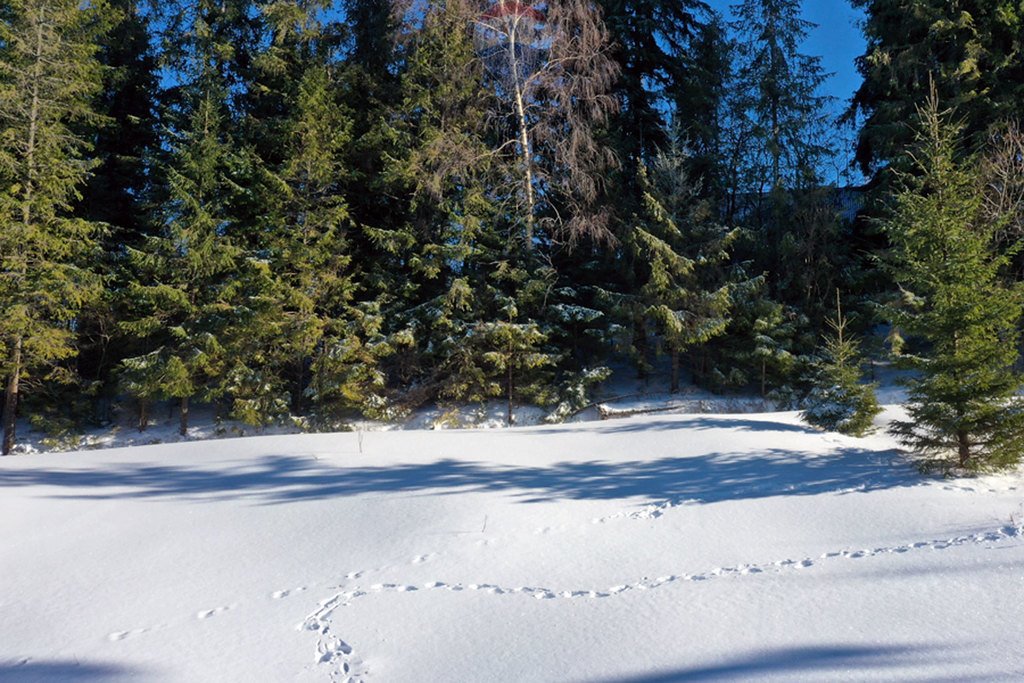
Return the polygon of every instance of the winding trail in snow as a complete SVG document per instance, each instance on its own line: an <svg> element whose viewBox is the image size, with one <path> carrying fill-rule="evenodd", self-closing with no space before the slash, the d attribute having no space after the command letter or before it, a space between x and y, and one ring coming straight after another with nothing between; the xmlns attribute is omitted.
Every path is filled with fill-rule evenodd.
<svg viewBox="0 0 1024 683"><path fill-rule="evenodd" d="M507 587L489 583L451 583L432 581L419 586L407 583L377 583L366 588L354 586L338 592L324 600L295 628L318 633L314 656L316 664L326 667L331 680L337 683L362 683L369 676L369 669L348 643L338 636L334 629L335 614L355 601L384 593L409 593L422 590L455 592L476 591L499 596L517 596L542 600L565 599L605 599L631 591L650 590L682 582L701 582L724 577L738 577L787 571L803 571L822 563L873 557L881 555L943 550L973 544L992 544L1024 539L1024 524L1002 526L997 529L948 538L863 549L846 549L824 553L816 557L792 558L762 563L717 567L704 572L665 575L653 579L645 577L636 581L599 589L589 588L559 589L537 586ZM342 585L362 577L366 572L350 572Z"/></svg>

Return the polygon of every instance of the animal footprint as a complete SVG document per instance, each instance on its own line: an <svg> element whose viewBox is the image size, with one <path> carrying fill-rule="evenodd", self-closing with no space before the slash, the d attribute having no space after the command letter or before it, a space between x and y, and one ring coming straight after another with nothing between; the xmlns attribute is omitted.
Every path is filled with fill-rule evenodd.
<svg viewBox="0 0 1024 683"><path fill-rule="evenodd" d="M229 605L201 611L196 614L196 619L204 620L232 609L235 605Z"/></svg>
<svg viewBox="0 0 1024 683"><path fill-rule="evenodd" d="M107 636L107 640L111 642L118 642L145 633L147 629L134 629L134 630L114 632Z"/></svg>

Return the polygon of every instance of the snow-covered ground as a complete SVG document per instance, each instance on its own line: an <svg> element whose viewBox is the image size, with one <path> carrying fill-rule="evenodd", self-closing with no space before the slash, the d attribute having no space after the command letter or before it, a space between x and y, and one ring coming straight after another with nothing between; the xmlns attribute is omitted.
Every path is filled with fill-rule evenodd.
<svg viewBox="0 0 1024 683"><path fill-rule="evenodd" d="M0 680L7 681L552 681L861 680L942 681L1020 680L1024 675L1024 473L947 481L922 477L906 464L884 433L860 440L813 431L788 412L726 415L648 415L624 419L507 430L398 431L276 436L11 457L0 460Z"/></svg>

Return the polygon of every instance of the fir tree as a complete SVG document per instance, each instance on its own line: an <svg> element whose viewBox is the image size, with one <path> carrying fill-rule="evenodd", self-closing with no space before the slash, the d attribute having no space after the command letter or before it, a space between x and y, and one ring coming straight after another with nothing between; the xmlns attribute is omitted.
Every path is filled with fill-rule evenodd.
<svg viewBox="0 0 1024 683"><path fill-rule="evenodd" d="M821 428L855 436L863 436L872 428L872 418L881 411L874 393L875 386L861 383L861 360L859 343L850 336L848 328L848 319L843 315L838 290L836 294L836 316L826 321L832 332L825 337L820 359L813 366L812 390L805 402L801 417L810 424Z"/></svg>
<svg viewBox="0 0 1024 683"><path fill-rule="evenodd" d="M173 53L181 60L175 65L184 79L176 93L179 104L167 117L174 124L168 160L163 170L167 180L166 194L159 206L160 233L148 238L140 248L129 252L137 277L126 290L135 307L120 327L139 341L142 353L124 360L125 388L134 390L141 404L154 397L169 397L180 401L180 434L187 434L191 398L210 400L221 397L236 379L226 372L229 360L245 354L252 336L251 325L269 282L269 267L234 242L238 217L234 200L242 190L232 179L244 162L231 137L229 95L231 46L224 43L225 8L198 7L190 16L194 22Z"/></svg>
<svg viewBox="0 0 1024 683"><path fill-rule="evenodd" d="M1021 307L1024 294L1020 285L1007 285L1003 277L1010 253L996 249L1000 220L991 220L983 211L984 189L980 185L976 157L962 157L957 147L960 128L948 122L948 114L941 113L935 91L920 113L919 146L914 154L916 175L905 176L903 188L895 195L893 212L885 227L892 246L891 274L912 302L910 307L893 310L894 323L909 337L921 339L922 351L903 358L918 374L909 379L908 420L893 423L892 433L918 457L925 468L974 471L1012 466L1024 456L1024 405L1016 394L1024 381L1015 366L1019 356Z"/></svg>
<svg viewBox="0 0 1024 683"><path fill-rule="evenodd" d="M719 227L711 217L705 203L699 201L685 166L687 160L676 140L668 151L658 154L650 175L645 167L640 167L639 185L643 192L643 211L628 240L635 261L644 267L636 303L660 333L660 338L672 361L671 388L672 393L679 391L682 354L723 333L728 323L731 301L730 284L721 282L710 288L709 271L721 272L722 265L728 258L727 248L737 234Z"/></svg>
<svg viewBox="0 0 1024 683"><path fill-rule="evenodd" d="M102 86L101 66L97 58L97 40L106 23L106 6L99 2L83 6L74 0L13 0L7 4L9 14L0 25L0 211L5 225L0 233L0 375L7 379L3 412L3 454L9 453L16 440L15 426L22 381L38 372L41 379L68 379L67 373L55 364L74 355L74 322L84 305L99 295L99 281L89 270L87 259L94 254L98 232L97 225L70 214L90 168L90 147L84 135L76 133L86 121L96 123L93 99Z"/></svg>

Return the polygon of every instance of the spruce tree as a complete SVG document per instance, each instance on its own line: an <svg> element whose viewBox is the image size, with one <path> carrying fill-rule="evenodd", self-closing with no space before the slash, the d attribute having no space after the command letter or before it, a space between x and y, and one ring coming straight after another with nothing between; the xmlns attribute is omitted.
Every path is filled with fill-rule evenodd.
<svg viewBox="0 0 1024 683"><path fill-rule="evenodd" d="M741 191L765 194L777 189L803 187L814 180L820 162L828 152L823 143L822 130L828 98L820 94L819 88L826 78L820 58L802 53L799 48L813 25L800 17L801 0L745 0L734 8L735 20L731 26L738 36L735 45L736 65L732 83L733 111L731 123L742 137L747 150L742 161L746 176Z"/></svg>
<svg viewBox="0 0 1024 683"><path fill-rule="evenodd" d="M491 384L493 395L504 395L506 400L506 422L511 427L514 423L514 408L517 401L526 399L534 403L546 403L548 399L545 387L551 379L542 372L555 360L542 348L547 337L535 322L519 322L517 309L514 302L509 299L504 308L506 319L483 323L476 326L475 333L482 341L483 359L492 366L495 376Z"/></svg>
<svg viewBox="0 0 1024 683"><path fill-rule="evenodd" d="M225 234L225 223L230 220L228 205L231 191L225 168L230 162L230 148L224 141L223 101L213 87L198 96L188 130L179 132L166 173L170 190L160 209L164 224L162 234L148 238L141 247L130 252L138 279L129 284L128 294L135 303L132 318L121 322L123 330L138 338L147 352L124 360L125 390L137 389L136 397L143 403L157 397L176 398L180 403L180 433L187 434L190 400L195 396L207 399L215 397L230 354L229 332L237 325L244 279L241 272L244 254Z"/></svg>
<svg viewBox="0 0 1024 683"><path fill-rule="evenodd" d="M96 298L101 286L89 267L99 232L96 224L70 214L91 167L88 138L80 133L83 123L96 122L93 101L102 84L101 66L97 58L97 41L106 24L107 8L102 2L83 5L73 0L12 0L7 3L8 14L0 26L0 212L4 224L0 235L0 354L0 373L6 382L3 410L3 455L14 447L17 412L23 382L27 377L42 380L69 379L57 363L74 355L74 322L84 305Z"/></svg>
<svg viewBox="0 0 1024 683"><path fill-rule="evenodd" d="M103 125L82 131L93 137L96 163L75 207L75 215L107 225L100 237L102 252L99 268L107 281L102 305L92 307L78 322L79 353L78 366L82 378L101 390L94 415L102 422L110 418L109 407L117 390L111 372L123 358L135 355L131 339L118 332L116 322L131 305L124 298L125 287L132 276L126 260L126 247L138 247L147 235L155 232L151 206L160 181L156 176L156 159L161 152L157 110L161 93L156 50L153 44L150 24L151 14L141 0L110 0L115 18L101 45L98 57L104 68L103 88L97 97L97 110L106 117Z"/></svg>
<svg viewBox="0 0 1024 683"><path fill-rule="evenodd" d="M855 436L863 436L872 428L872 418L881 411L874 393L875 386L861 383L861 359L859 343L850 336L848 320L843 314L838 289L836 295L836 316L826 321L832 332L826 336L819 360L813 366L812 390L805 402L801 417L810 424L821 428Z"/></svg>
<svg viewBox="0 0 1024 683"><path fill-rule="evenodd" d="M950 123L948 113L941 112L935 90L920 114L918 145L913 157L915 174L904 176L902 189L894 195L892 214L884 227L892 244L891 275L906 293L911 305L893 310L893 321L908 338L919 340L920 350L903 358L918 373L909 380L908 420L893 423L892 433L919 458L922 467L946 472L990 470L1015 465L1024 455L1024 405L1017 393L1024 382L1016 366L1019 356L1021 309L1024 293L1020 284L1007 284L1003 275L1011 254L997 249L1000 220L992 220L983 209L985 188L980 185L977 157L963 155L957 147L961 127Z"/></svg>
<svg viewBox="0 0 1024 683"><path fill-rule="evenodd" d="M701 53L694 49L700 40L709 38L704 29L715 19L706 15L706 6L698 0L601 0L599 4L612 39L612 56L618 65L621 75L614 90L622 105L612 118L612 127L618 139L616 147L623 158L634 164L641 159L650 158L669 143L671 132L664 114L665 105L677 105L676 114L685 117L698 115L694 99L705 97L708 93L693 90L695 60ZM625 168L630 184L635 178L637 168L632 166Z"/></svg>
<svg viewBox="0 0 1024 683"><path fill-rule="evenodd" d="M226 373L229 360L245 353L252 336L251 322L266 301L262 295L269 283L268 264L239 246L237 198L243 191L234 178L243 173L245 162L232 136L232 110L230 106L231 63L237 52L227 43L234 5L213 7L202 5L187 15L193 23L168 54L177 58L175 66L182 80L175 93L175 104L166 115L173 135L168 142L168 158L162 169L168 187L158 206L159 233L146 239L139 248L128 250L136 276L126 291L135 308L120 324L123 330L138 340L140 353L123 361L125 388L134 390L141 404L160 396L179 400L180 434L187 434L191 398L213 400L224 396L233 378Z"/></svg>
<svg viewBox="0 0 1024 683"><path fill-rule="evenodd" d="M256 320L254 340L260 352L236 361L234 373L247 380L234 397L236 413L247 421L260 423L279 416L280 399L289 398L291 412L298 415L308 411L319 426L336 426L346 412L358 409L377 417L385 413L385 377L378 364L391 350L391 340L385 339L379 301L363 300L349 239L356 227L350 213L347 193L353 175L346 163L353 149L353 117L342 101L347 75L337 60L339 28L323 16L327 7L321 0L294 2L282 0L266 8L275 38L258 61L263 73L261 81L282 103L281 115L267 127L279 133L271 158L260 159L264 175L258 195L265 212L257 222L274 281L268 295L273 304Z"/></svg>
<svg viewBox="0 0 1024 683"><path fill-rule="evenodd" d="M115 21L105 36L97 56L105 68L103 88L97 98L96 107L107 119L96 131L93 155L98 163L90 175L76 209L81 216L110 226L103 236L104 249L112 256L121 255L125 245L137 246L144 236L153 232L147 205L151 199L153 180L150 165L159 148L157 117L157 101L160 93L157 58L151 40L149 17L143 9L141 0L111 0Z"/></svg>
<svg viewBox="0 0 1024 683"><path fill-rule="evenodd" d="M803 53L802 45L813 25L802 18L800 0L746 0L733 8L734 58L725 106L724 168L731 169L724 185L724 219L748 228L736 245L737 260L749 262L749 273L764 276L762 312L754 317L754 339L760 357L762 388L770 384L771 366L784 373L792 357L811 352L817 333L812 324L822 322L832 284L828 279L844 256L831 236L839 233L832 193L821 191L820 171L830 152L826 144L830 99L819 92L826 77L820 58Z"/></svg>
<svg viewBox="0 0 1024 683"><path fill-rule="evenodd" d="M723 333L728 323L731 302L730 283L720 281L711 285L715 272L721 273L729 255L727 250L737 233L716 225L705 203L697 199L695 186L690 182L684 154L677 140L670 149L658 155L650 172L641 165L638 183L643 192L643 209L627 241L635 262L644 268L635 302L659 333L661 342L671 359L671 392L679 392L681 363L683 354Z"/></svg>
<svg viewBox="0 0 1024 683"><path fill-rule="evenodd" d="M489 395L481 349L473 337L474 326L496 309L497 289L488 281L509 240L501 233L503 221L488 190L498 160L485 139L489 96L483 86L483 72L472 42L470 5L458 2L432 5L408 34L407 66L400 80L401 103L392 122L395 153L384 173L391 193L405 201L405 219L386 228L366 227L379 256L377 277L385 286L380 296L393 332L410 331L413 344L398 356L395 370L400 380L424 386L424 398L436 396L444 400L480 400Z"/></svg>

